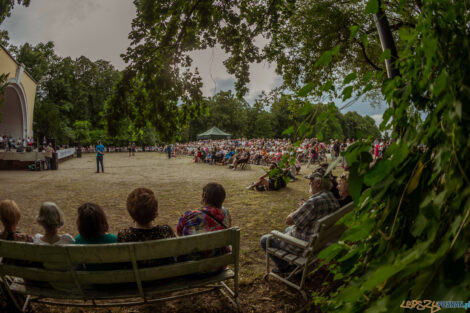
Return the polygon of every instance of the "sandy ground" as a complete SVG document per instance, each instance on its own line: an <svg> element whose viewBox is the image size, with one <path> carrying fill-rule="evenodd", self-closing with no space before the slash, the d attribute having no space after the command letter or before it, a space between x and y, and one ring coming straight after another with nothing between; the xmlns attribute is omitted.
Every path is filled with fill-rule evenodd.
<svg viewBox="0 0 470 313"><path fill-rule="evenodd" d="M43 201L55 201L63 210L66 217L66 222L61 231L74 235L78 234L75 226L76 212L79 205L85 202L95 202L101 205L107 214L111 232L116 234L119 229L130 226L132 222L125 208L126 197L136 187L146 187L152 189L156 194L159 204L159 216L155 222L162 224L169 224L174 230L179 217L185 210L199 207L203 187L206 183L214 181L222 184L226 188L227 196L224 206L228 208L232 216L232 225L241 228L241 248L240 299L245 312L294 312L303 307L302 299L294 289L282 285L271 279L267 281L263 280L265 265L264 255L259 245L259 237L273 229L283 230L285 217L296 208L298 200L308 197L308 183L301 177L312 169L303 168L298 181L289 183L286 189L275 192L259 192L246 190L245 187L264 173L264 167L251 165L250 169L242 171L234 171L221 166L212 166L205 164L194 164L189 157L179 157L168 160L164 154L154 153L138 153L132 158L126 153L105 154L105 173L96 174L96 163L94 155L86 155L82 158L69 160L59 165L59 170L38 172L22 171L0 171L0 199L11 199L17 202L21 209L22 215L19 227L21 231L33 234L43 231L34 220ZM230 312L232 308L226 300L215 294L210 294L206 297L200 296L194 299L186 299L157 305L122 309L113 309L112 312L215 312L226 311ZM63 308L56 309L36 306L35 311L46 312L51 310L62 312ZM321 284L326 278L324 272L311 279ZM87 312L92 310L74 309L66 309L70 312ZM106 313L111 310L94 310Z"/></svg>

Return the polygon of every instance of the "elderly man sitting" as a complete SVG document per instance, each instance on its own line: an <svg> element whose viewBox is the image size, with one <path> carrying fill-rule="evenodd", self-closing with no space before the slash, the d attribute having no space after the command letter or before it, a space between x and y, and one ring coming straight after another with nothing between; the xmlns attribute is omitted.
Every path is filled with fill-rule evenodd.
<svg viewBox="0 0 470 313"><path fill-rule="evenodd" d="M301 203L299 208L287 216L286 221L287 226L285 233L302 240L309 241L314 231L313 226L315 221L338 210L340 206L337 200L330 190L332 186L332 178L331 174L325 175L326 171L323 167L319 167L306 177L310 180L310 192L312 195L309 199ZM298 248L273 238L270 238L270 247L279 248L295 254L302 253ZM277 267L272 271L279 273L285 272L290 270L290 266L288 262L270 255ZM261 246L266 252L266 243L268 235L261 236Z"/></svg>

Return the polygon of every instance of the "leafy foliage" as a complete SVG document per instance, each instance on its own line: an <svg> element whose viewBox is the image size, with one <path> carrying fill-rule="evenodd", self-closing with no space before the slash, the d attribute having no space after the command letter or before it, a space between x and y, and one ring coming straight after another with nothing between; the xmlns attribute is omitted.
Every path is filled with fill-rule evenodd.
<svg viewBox="0 0 470 313"><path fill-rule="evenodd" d="M118 86L116 96L110 100L107 112L109 131L115 134L119 129L115 119L129 117L139 128L148 120L164 141L173 141L182 128L204 110L204 103L201 92L202 82L197 70L193 73L190 69L192 60L188 53L195 50L214 46L217 40L232 56L224 62L230 73L234 73L239 80L237 84L239 90L247 90L243 86L248 80L248 63L255 60L257 49L251 40L252 36L245 36L252 33L244 16L245 8L240 11L232 10L232 4L237 5L238 1L225 2L201 1L182 1L178 0L168 1L134 0L138 13L132 24L133 28L129 36L133 43L123 58L130 63ZM132 112L139 112L135 116Z"/></svg>
<svg viewBox="0 0 470 313"><path fill-rule="evenodd" d="M294 125L299 125L304 119L305 112L315 108L316 114L321 114L328 109L333 111L336 119L332 120L325 120L324 127L313 126L310 136L316 136L320 133L324 140L335 139L358 138L356 132L359 131L365 136L381 137L380 131L371 117L363 117L355 112L349 112L342 115L334 105L327 106L320 104L314 105L307 101L288 95L265 95L257 99L255 103L251 106L243 100L237 98L230 91L226 92L220 92L207 100L207 114L191 121L183 136L183 140L196 140L196 136L214 125L230 133L233 138L280 138L294 134ZM286 129L293 130L285 133Z"/></svg>
<svg viewBox="0 0 470 313"><path fill-rule="evenodd" d="M324 311L358 312L401 311L399 305L404 299L462 300L470 296L470 277L464 266L464 254L469 246L470 184L470 152L468 139L470 111L459 104L470 101L469 85L470 77L468 51L469 47L468 2L435 1L431 0L422 3L415 27L403 27L399 29L398 59L395 64L400 74L392 79L383 80L382 91L389 103L394 103L384 115L382 129L393 129L394 142L387 150L383 158L370 168L371 159L368 151L372 140L356 143L347 150L346 158L351 170L349 183L356 209L343 220L349 227L339 242L322 251L319 256L327 262L336 261L330 266L336 278L343 280L343 286L329 295L316 297L316 303L322 303ZM390 58L389 52L385 51L382 58Z"/></svg>
<svg viewBox="0 0 470 313"><path fill-rule="evenodd" d="M34 117L34 132L37 138L47 137L57 139L58 143L65 144L73 143L78 140L85 144L92 143L89 133L93 130L104 129L102 114L105 101L113 91L113 86L120 75L108 61L100 60L94 62L83 56L74 60L69 57L63 58L55 54L53 42L46 42L33 46L27 43L19 47L10 46L10 50L18 61L25 64L26 69L38 82L38 86L35 104Z"/></svg>

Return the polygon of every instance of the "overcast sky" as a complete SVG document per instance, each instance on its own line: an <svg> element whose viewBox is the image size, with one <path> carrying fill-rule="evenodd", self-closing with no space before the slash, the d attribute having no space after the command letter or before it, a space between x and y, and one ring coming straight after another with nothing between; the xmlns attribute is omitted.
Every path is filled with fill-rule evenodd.
<svg viewBox="0 0 470 313"><path fill-rule="evenodd" d="M21 45L28 42L34 45L41 42L54 41L57 54L74 58L84 55L94 61L100 59L109 60L117 69L122 69L126 66L120 56L129 45L128 34L131 29L131 22L136 13L132 0L33 0L28 8L16 5L10 17L5 20L0 29L6 29L9 33L11 45ZM203 92L205 96L211 96L220 90L234 89L234 78L227 73L222 63L226 56L224 52L217 48L193 53L194 65L198 68L204 83ZM268 92L273 88L281 84L282 79L274 73L275 65L267 63L252 64L250 71L250 91L245 99L251 103L263 90ZM374 109L369 104L359 101L345 111L353 110L363 115L370 115L377 121L381 119L381 114L385 108Z"/></svg>

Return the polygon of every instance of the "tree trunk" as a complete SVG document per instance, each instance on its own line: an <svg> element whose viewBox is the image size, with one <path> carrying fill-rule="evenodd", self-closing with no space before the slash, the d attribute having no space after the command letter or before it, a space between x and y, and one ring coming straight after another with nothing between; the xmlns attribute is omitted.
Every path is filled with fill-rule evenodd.
<svg viewBox="0 0 470 313"><path fill-rule="evenodd" d="M385 64L387 72L387 76L391 79L398 75L398 71L395 62L398 57L396 47L391 29L386 15L382 8L382 4L380 0L379 1L379 7L378 12L374 16L375 21L379 36L381 42L382 50L390 49L391 53L390 59L385 59Z"/></svg>

